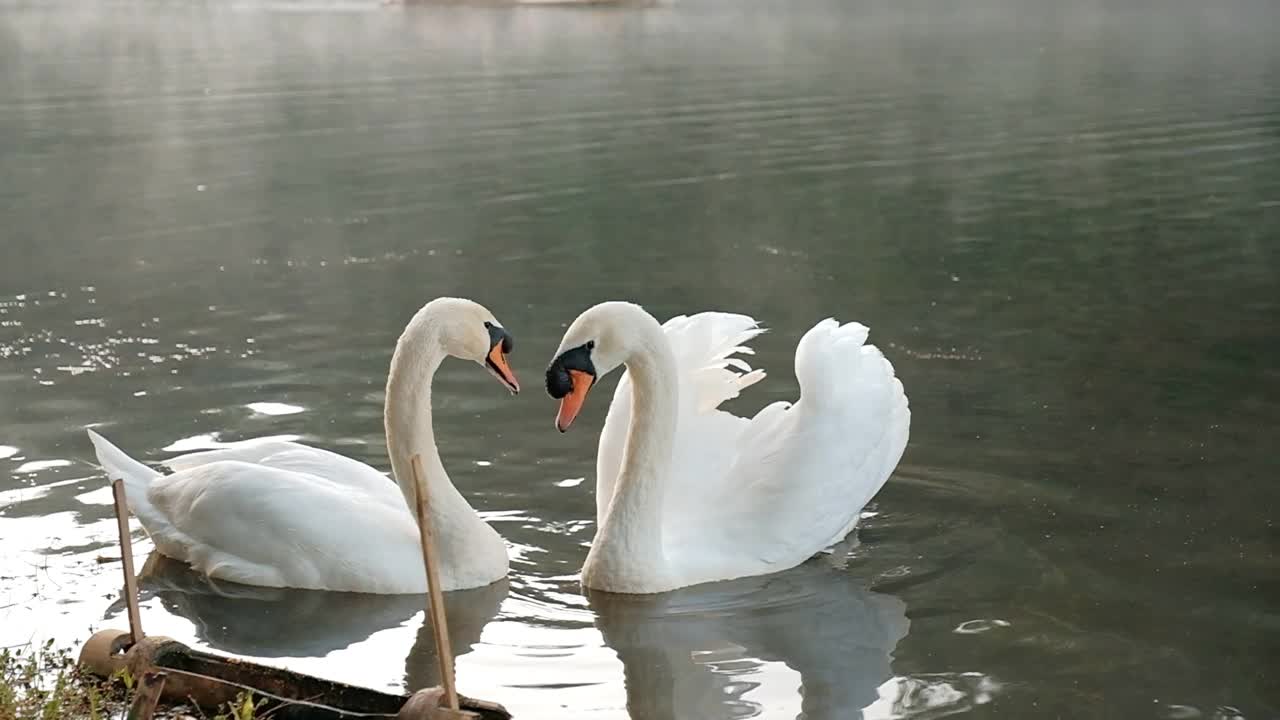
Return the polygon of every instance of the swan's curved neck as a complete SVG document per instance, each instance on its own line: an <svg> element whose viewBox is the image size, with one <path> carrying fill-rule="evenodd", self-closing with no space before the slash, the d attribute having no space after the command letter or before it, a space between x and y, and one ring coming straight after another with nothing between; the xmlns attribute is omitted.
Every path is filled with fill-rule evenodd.
<svg viewBox="0 0 1280 720"><path fill-rule="evenodd" d="M679 398L675 359L668 340L655 319L646 313L628 332L635 340L633 350L624 360L633 388L632 413L616 488L584 567L584 579L589 585L606 586L611 590L625 592L632 586L648 588L666 581L669 570L663 544L663 506L670 477Z"/></svg>
<svg viewBox="0 0 1280 720"><path fill-rule="evenodd" d="M467 504L453 485L444 469L434 438L431 407L431 385L434 374L445 357L437 326L427 309L416 314L398 340L391 362L386 389L384 423L388 453L394 476L410 510L414 512L416 496L411 461L413 454L421 454L433 516L456 511L454 506Z"/></svg>

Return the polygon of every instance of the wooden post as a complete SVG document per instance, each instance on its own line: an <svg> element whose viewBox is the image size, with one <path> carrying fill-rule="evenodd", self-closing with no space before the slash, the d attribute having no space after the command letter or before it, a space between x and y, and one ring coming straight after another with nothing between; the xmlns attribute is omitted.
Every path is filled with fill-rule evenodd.
<svg viewBox="0 0 1280 720"><path fill-rule="evenodd" d="M140 679L136 689L134 700L128 712L126 720L152 720L166 680L166 674L162 672L146 672Z"/></svg>
<svg viewBox="0 0 1280 720"><path fill-rule="evenodd" d="M411 459L416 499L416 515L419 528L429 595L428 615L433 625L438 658L441 666L442 683L448 708L457 712L460 708L454 680L454 669L443 599L438 572L438 561L429 511L429 492L425 483L420 454L414 454Z"/></svg>
<svg viewBox="0 0 1280 720"><path fill-rule="evenodd" d="M124 587L123 592L127 610L132 644L140 642L144 636L141 623L138 599L138 591L134 569L130 530L128 521L129 513L123 480L118 478L111 481L114 500L114 506L118 528L124 576Z"/></svg>

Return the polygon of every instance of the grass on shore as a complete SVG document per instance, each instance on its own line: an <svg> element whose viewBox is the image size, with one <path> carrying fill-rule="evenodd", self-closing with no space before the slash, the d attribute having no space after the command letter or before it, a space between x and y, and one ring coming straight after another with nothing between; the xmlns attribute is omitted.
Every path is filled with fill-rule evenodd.
<svg viewBox="0 0 1280 720"><path fill-rule="evenodd" d="M54 648L51 642L42 646L0 650L0 720L61 720L65 719L102 720L118 716L110 711L123 705L123 688L80 670L67 650Z"/></svg>
<svg viewBox="0 0 1280 720"><path fill-rule="evenodd" d="M50 642L44 645L0 650L0 720L115 720L126 716L134 680L125 673L111 681L97 677L78 667L70 651L57 648ZM243 695L212 718L189 708L168 708L156 712L155 719L195 718L199 720L269 720L258 714L258 705L250 695Z"/></svg>

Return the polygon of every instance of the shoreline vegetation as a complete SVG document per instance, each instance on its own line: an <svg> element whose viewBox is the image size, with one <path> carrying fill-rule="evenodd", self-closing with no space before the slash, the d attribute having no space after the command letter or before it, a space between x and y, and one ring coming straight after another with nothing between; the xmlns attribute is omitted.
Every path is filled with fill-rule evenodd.
<svg viewBox="0 0 1280 720"><path fill-rule="evenodd" d="M123 673L109 679L99 678L78 665L71 650L57 647L50 641L40 645L28 645L0 650L0 720L115 720L125 718L133 695L134 679ZM254 720L258 718L257 705L251 696L241 695L236 701L211 716L189 706L172 706L159 709L152 717L158 720Z"/></svg>

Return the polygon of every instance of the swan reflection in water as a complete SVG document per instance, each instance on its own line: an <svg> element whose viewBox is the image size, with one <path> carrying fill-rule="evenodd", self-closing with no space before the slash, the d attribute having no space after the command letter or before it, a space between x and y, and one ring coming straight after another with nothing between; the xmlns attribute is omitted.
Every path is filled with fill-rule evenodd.
<svg viewBox="0 0 1280 720"><path fill-rule="evenodd" d="M152 552L139 574L142 594L157 597L167 612L191 621L197 638L215 650L230 654L257 657L321 657L363 641L379 631L401 626L426 608L427 595L383 595L250 586L209 579L180 562ZM444 597L454 658L466 654L477 643L485 626L496 616L509 588L505 578L486 587L445 593ZM440 670L430 619L424 619L406 661L406 687L411 690L440 684ZM124 605L117 601L108 611L108 615L122 611Z"/></svg>
<svg viewBox="0 0 1280 720"><path fill-rule="evenodd" d="M616 652L623 666L627 709L634 720L801 717L805 720L926 716L986 702L997 688L981 674L894 678L890 666L895 649L909 629L905 603L893 595L872 591L852 576L819 559L778 574L695 586L659 595L620 595L588 590L587 598L606 645ZM255 657L321 657L363 641L380 631L404 625L425 608L426 596L361 594L245 586L207 579L182 563L153 553L141 571L143 595L158 598L167 612L192 622L196 638L218 652ZM445 594L454 657L469 653L508 595L506 580L482 588ZM441 684L431 625L424 619L405 662L407 690ZM117 601L107 615L123 613L123 604Z"/></svg>
<svg viewBox="0 0 1280 720"><path fill-rule="evenodd" d="M869 590L846 572L836 571L820 558L788 571L771 575L696 586L658 595L621 595L588 590L588 599L606 644L616 652L624 667L628 711L635 720L738 718L753 717L854 718L880 698L880 687L890 680L892 653L910 628L902 599ZM783 664L793 672L782 671L775 663Z"/></svg>

